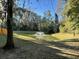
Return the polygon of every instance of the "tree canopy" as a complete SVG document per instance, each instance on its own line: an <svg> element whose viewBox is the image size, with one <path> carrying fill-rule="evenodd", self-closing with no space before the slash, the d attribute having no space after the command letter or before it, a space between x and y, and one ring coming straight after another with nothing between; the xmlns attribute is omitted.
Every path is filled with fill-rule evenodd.
<svg viewBox="0 0 79 59"><path fill-rule="evenodd" d="M79 26L79 0L74 0L76 1L72 0L67 0L65 7L63 12L64 22L62 22L63 24L61 25L65 25L61 27L64 28L64 32L66 30L68 32L72 32L70 31L77 30L78 32Z"/></svg>

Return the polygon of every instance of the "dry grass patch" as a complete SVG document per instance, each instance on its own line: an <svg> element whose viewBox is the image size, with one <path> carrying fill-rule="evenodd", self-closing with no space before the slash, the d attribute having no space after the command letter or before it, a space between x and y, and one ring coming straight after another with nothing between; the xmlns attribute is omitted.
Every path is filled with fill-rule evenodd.
<svg viewBox="0 0 79 59"><path fill-rule="evenodd" d="M57 34L52 34L52 36L57 38L61 40L66 39L70 39L79 38L79 34L77 34L74 36L73 34L65 33L55 33Z"/></svg>

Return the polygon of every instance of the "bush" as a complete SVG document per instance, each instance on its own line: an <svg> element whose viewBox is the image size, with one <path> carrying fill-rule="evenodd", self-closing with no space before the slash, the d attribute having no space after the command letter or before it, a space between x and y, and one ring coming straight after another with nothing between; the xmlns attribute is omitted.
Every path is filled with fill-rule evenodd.
<svg viewBox="0 0 79 59"><path fill-rule="evenodd" d="M7 35L7 29L3 28L0 28L0 35Z"/></svg>

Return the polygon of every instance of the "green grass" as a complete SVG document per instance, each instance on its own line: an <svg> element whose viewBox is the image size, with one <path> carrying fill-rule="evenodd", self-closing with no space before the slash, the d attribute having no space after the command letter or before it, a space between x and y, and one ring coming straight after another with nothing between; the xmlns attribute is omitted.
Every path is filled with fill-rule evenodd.
<svg viewBox="0 0 79 59"><path fill-rule="evenodd" d="M2 55L1 57L5 56L5 59L7 56L7 58L13 53L14 56L12 57L12 55L10 59L13 58L18 59L20 59L20 57L21 55L21 57L25 56L30 58L30 59L32 58L35 59L36 56L36 59L37 59L38 55L39 57L39 59L43 59L41 58L43 57L47 57L46 58L47 59L52 59L53 57L57 57L57 59L70 59L68 58L74 59L76 57L78 59L79 59L77 56L74 55L78 54L76 52L79 51L77 50L78 51L75 50L74 49L74 48L78 49L76 48L79 47L79 43L77 43L71 44L74 43L70 41L75 41L76 40L77 41L79 39L72 39L74 40L70 39L65 39L61 42L53 42L56 40L57 41L61 41L61 40L57 38L52 36L53 35L48 35L44 36L41 40L44 40L44 42L41 41L37 39L34 35L30 33L31 34L23 33L18 33L16 34L21 35L25 37L29 37L30 38L31 37L36 39L36 41L28 40L24 40L20 38L19 40L17 37L14 37L14 41L15 47L19 47L14 51L13 50L11 54L10 52L7 54L4 53L4 55L2 51L2 54L0 50L0 54L1 53L0 55ZM5 45L6 41L6 36L0 36L0 47L3 47ZM64 57L63 55L68 55ZM66 52L66 51L70 51L71 52ZM72 54L72 52L73 52L75 54ZM15 55L16 57L16 58L14 57ZM38 44L41 43L42 43L42 44ZM46 44L43 43L48 43ZM18 55L19 57L17 58ZM21 58L22 59L23 59L25 58ZM76 51L75 53L74 51ZM37 41L39 42L36 42ZM52 42L49 42L50 41ZM71 49L73 50L70 50ZM34 54L35 53L37 54ZM30 54L30 57L29 56ZM60 57L62 58L59 58ZM44 59L45 59L45 58L43 58Z"/></svg>
<svg viewBox="0 0 79 59"><path fill-rule="evenodd" d="M43 59L44 56L46 59L53 59L51 58L56 57L58 59L67 59L68 58L69 59L69 57L64 57L63 55L58 55L58 53L63 53L59 51L61 50L59 50L52 48L48 47L48 45L46 44L44 45L32 42L32 41L25 40L14 38L14 42L16 47L17 47L17 49L13 51L14 50L12 50L8 52L3 54L3 52L0 52L0 54L2 58L1 59L6 59L6 58L11 59L12 58L19 59L23 59L26 57L24 56L29 57L25 59L31 58L29 59L37 59L39 56L39 59ZM0 44L1 42L4 43L6 42L6 37L5 36L1 36L0 38L2 38L2 40L0 40ZM76 57L71 57L70 55L70 58L74 59ZM57 44L56 43L54 42L51 43L55 43L53 45ZM4 58L3 57L4 55L6 57ZM50 38L49 36L48 38ZM58 44L59 44L58 42L57 45ZM9 57L10 55L11 57ZM46 38L46 37L45 36L45 38ZM58 46L58 48L59 48L59 47ZM68 53L69 53L69 52L68 51ZM35 54L34 55L34 53L35 53ZM13 55L14 56L12 56L12 55ZM19 57L18 58L18 56L19 56Z"/></svg>
<svg viewBox="0 0 79 59"><path fill-rule="evenodd" d="M50 35L46 34L44 34L46 35L42 37L42 35L40 39L42 40L50 41L54 41L59 40L59 39ZM28 37L33 38L37 40L39 39L38 37L40 36L37 37L33 35L35 34L32 34L28 33L30 34L24 33L17 33L17 34Z"/></svg>
<svg viewBox="0 0 79 59"><path fill-rule="evenodd" d="M50 41L57 41L61 42L59 41L66 42L79 42L79 38L71 38L67 39L68 38L60 39L58 39L63 36L60 34L56 34L50 35L46 34L46 36L42 37L41 40ZM27 39L32 38L36 40L37 40L39 39L34 36L35 32L30 33L32 32L24 32L20 31L22 32L14 32L14 33L27 37ZM25 41L21 39L23 38L16 39L18 38L16 36L14 39L15 44L18 45L27 45L32 43L27 42L23 42ZM6 39L6 36L0 36L0 46L1 46L5 45L6 41L7 37ZM64 34L62 33L66 38L68 35L70 35L70 34L66 34L66 36L64 32ZM76 36L78 37L78 35ZM58 37L59 35L60 37ZM54 36L53 37L53 35L54 35ZM22 40L19 40L20 39ZM26 39L26 41L27 41L27 40ZM17 42L18 42L18 43L17 44Z"/></svg>
<svg viewBox="0 0 79 59"><path fill-rule="evenodd" d="M60 40L72 39L73 39L76 38L74 39L79 38L79 34L76 34L75 36L71 33L55 33L57 34L52 34L52 36L58 38Z"/></svg>
<svg viewBox="0 0 79 59"><path fill-rule="evenodd" d="M20 47L32 45L33 43L27 40L25 40L14 38L14 40L15 46Z"/></svg>
<svg viewBox="0 0 79 59"><path fill-rule="evenodd" d="M73 34L63 33L57 33L55 34L51 34L53 35L44 34L47 36L43 36L41 39L41 40L52 41L57 41L70 42L79 42L79 39L75 39L79 37L79 35L77 33L75 37L74 38ZM35 38L37 37L33 35L37 32L29 32L27 31L23 32L25 31L21 32L23 31L20 32L16 31L18 32L14 32L20 35L22 35L28 37L33 38L38 40L40 38Z"/></svg>
<svg viewBox="0 0 79 59"><path fill-rule="evenodd" d="M29 37L33 37L34 39L34 36L32 36L36 33L34 32L29 32L27 31L23 32L25 31L21 32L23 31L19 32L18 31L14 32L14 33L25 36Z"/></svg>
<svg viewBox="0 0 79 59"><path fill-rule="evenodd" d="M44 40L44 42L41 41L39 42L40 41L35 38L38 42L35 43L35 42L33 42L32 40L29 41L29 40L22 40L22 39L14 38L14 43L16 47L20 48L17 51L20 50L21 51L21 53L17 53L20 54L20 56L23 56L23 55L21 55L21 54L23 54L27 56L27 54L30 55L30 52L32 52L34 54L34 52L36 52L37 51L37 54L35 55L36 58L38 56L42 58L41 56L47 56L47 57L51 57L51 59L52 59L51 55L58 55L58 56L54 56L54 57L57 57L60 56L60 55L58 55L57 53L61 53L62 54L63 51L60 52L61 47L63 47L65 50L64 50L64 53L66 50L69 50L65 48L69 47L70 45L67 44L67 43L60 44L61 42L59 43L58 42L52 42L56 40L60 40L52 36L52 35L48 35L44 37L43 38L42 40ZM5 45L6 42L6 36L0 36L0 47L3 47ZM22 34L20 33L20 35L26 36L26 37L32 35L32 34L24 34L22 33ZM70 41L72 41L72 40L66 39L63 42L67 42L68 41L70 43ZM50 46L46 44L43 44L43 43L45 43L46 40L46 43L51 44ZM51 46L51 45L54 45L55 46L55 48L57 47L57 49L52 48L53 46ZM62 59L66 59L63 57L61 55ZM39 55L39 51L42 55ZM42 42L42 44L39 44L40 42ZM75 57L72 57L72 59L74 59ZM69 52L66 52L72 54L72 53ZM75 41L75 39L73 39L73 41ZM14 55L16 54L16 52L14 52L15 54ZM52 41L49 43L49 41ZM74 43L75 46L76 44ZM71 45L73 45L72 43ZM59 50L56 50L59 49ZM56 51L56 52L53 52ZM50 53L53 53L53 54ZM47 58L50 59L50 58ZM77 39L76 40L77 41ZM64 44L64 46L63 45ZM77 44L77 45L79 45ZM22 48L22 50L21 49ZM25 49L23 50L23 49ZM51 51L53 51L51 52ZM22 53L22 52L24 52ZM11 55L11 53L10 54ZM26 54L26 53L28 53ZM45 54L43 55L43 54ZM48 54L50 54L48 55ZM67 45L66 45L67 44ZM75 48L75 47L74 47ZM41 50L40 50L41 49ZM44 52L45 51L45 52ZM73 51L72 51L73 52ZM2 54L1 54L2 55ZM5 55L5 54L4 54ZM70 57L71 57L71 56ZM67 58L66 58L67 59Z"/></svg>
<svg viewBox="0 0 79 59"><path fill-rule="evenodd" d="M68 39L60 40L63 42L79 42L79 39L77 38L73 39Z"/></svg>
<svg viewBox="0 0 79 59"><path fill-rule="evenodd" d="M27 45L32 45L32 42L29 42L29 41L16 38L12 38L14 39L14 44L17 46L27 46L25 45L29 46ZM0 47L2 47L6 44L6 40L7 40L6 36L0 36Z"/></svg>

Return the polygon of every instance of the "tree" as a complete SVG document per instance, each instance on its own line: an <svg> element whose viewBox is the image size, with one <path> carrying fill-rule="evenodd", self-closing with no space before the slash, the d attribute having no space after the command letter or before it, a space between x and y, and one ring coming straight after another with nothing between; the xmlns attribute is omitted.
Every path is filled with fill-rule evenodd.
<svg viewBox="0 0 79 59"><path fill-rule="evenodd" d="M59 25L59 19L57 13L55 13L55 29L56 27L55 33L56 33L60 32L59 27L60 23Z"/></svg>
<svg viewBox="0 0 79 59"><path fill-rule="evenodd" d="M67 0L67 2L64 9L63 15L66 22L64 24L64 28L67 29L67 32L72 32L76 30L78 31L79 29L79 0L73 1L75 0ZM71 30L70 31L70 29L71 29Z"/></svg>
<svg viewBox="0 0 79 59"><path fill-rule="evenodd" d="M13 17L13 9L12 11L13 5L13 0L7 0L7 40L6 45L2 48L6 49L10 49L14 48L13 36L12 23L13 19L12 21Z"/></svg>

